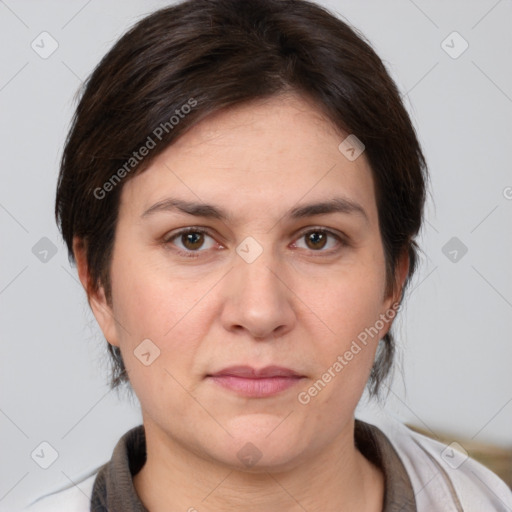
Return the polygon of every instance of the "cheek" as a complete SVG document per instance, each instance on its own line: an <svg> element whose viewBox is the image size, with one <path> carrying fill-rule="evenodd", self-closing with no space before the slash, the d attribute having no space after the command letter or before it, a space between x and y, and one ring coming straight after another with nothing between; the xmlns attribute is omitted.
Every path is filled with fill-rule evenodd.
<svg viewBox="0 0 512 512"><path fill-rule="evenodd" d="M207 300L201 301L201 297L211 288L211 283L191 283L175 276L166 279L164 270L155 268L150 264L143 265L134 260L119 261L112 273L114 312L121 349L130 380L137 394L148 395L148 398L162 396L163 391L179 387L176 382L185 382L189 377L195 356L201 341L209 327L209 306ZM143 363L153 361L147 366ZM149 352L149 356L143 356Z"/></svg>
<svg viewBox="0 0 512 512"><path fill-rule="evenodd" d="M179 301L173 298L176 294L166 293L161 284L145 277L144 272L138 272L131 277L113 283L115 292L113 296L115 317L124 328L119 328L121 339L125 343L136 343L145 338L158 339L171 327L167 327L172 320L172 313L179 305Z"/></svg>
<svg viewBox="0 0 512 512"><path fill-rule="evenodd" d="M197 302L195 295L191 290L180 286L176 281L170 285L161 275L157 276L150 269L141 268L127 273L126 279L118 281L114 298L115 314L119 321L117 330L124 361L130 383L144 410L154 417L161 417L161 421L166 421L167 415L188 414L195 403L184 389L190 376L197 349L202 335L201 324L197 315L201 314L200 307L193 307Z"/></svg>
<svg viewBox="0 0 512 512"><path fill-rule="evenodd" d="M339 276L332 276L317 288L318 292L313 294L309 290L308 301L312 310L318 313L318 317L325 325L329 338L334 340L339 349L363 332L376 324L383 307L384 275L378 271L376 267L371 268L363 267L358 268L353 267Z"/></svg>
<svg viewBox="0 0 512 512"><path fill-rule="evenodd" d="M365 268L361 266L329 280L323 287L324 293L309 294L308 304L315 313L314 324L310 324L315 345L315 357L318 363L314 388L310 388L306 391L318 407L323 405L329 410L346 411L355 406L359 400L367 381L375 358L375 353L383 331L382 324L379 320L383 305L382 298L384 287L384 275L377 270L380 267Z"/></svg>
<svg viewBox="0 0 512 512"><path fill-rule="evenodd" d="M117 319L126 326L126 330L121 330L121 336L135 342L141 337L154 339L166 343L168 339L172 339L171 333L179 326L179 322L192 310L198 301L198 289L176 276L166 276L166 270L147 263L147 258L141 257L140 262L132 259L118 260L112 272L112 279L114 306L114 312Z"/></svg>

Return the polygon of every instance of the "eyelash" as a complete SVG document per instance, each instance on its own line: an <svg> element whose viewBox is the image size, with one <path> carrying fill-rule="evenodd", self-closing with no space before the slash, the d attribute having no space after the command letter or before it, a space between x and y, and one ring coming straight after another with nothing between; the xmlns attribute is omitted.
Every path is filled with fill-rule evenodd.
<svg viewBox="0 0 512 512"><path fill-rule="evenodd" d="M313 253L327 253L327 255L331 255L342 247L346 247L350 245L344 238L332 231L325 228L309 228L305 231L301 232L297 238L297 240L311 233L320 233L332 236L338 241L341 247L327 251L317 250L319 251L309 250ZM213 238L213 237L207 229L200 227L189 227L183 229L164 239L163 242L166 246L171 243L176 239L183 235L190 233L198 233L205 234ZM204 250L190 251L186 251L176 248L172 249L180 256L192 258L199 258L201 252L207 252Z"/></svg>

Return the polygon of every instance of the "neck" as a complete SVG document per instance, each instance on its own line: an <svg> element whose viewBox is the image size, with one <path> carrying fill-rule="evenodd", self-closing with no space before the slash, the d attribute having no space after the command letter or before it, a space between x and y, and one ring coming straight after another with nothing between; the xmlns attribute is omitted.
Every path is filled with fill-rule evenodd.
<svg viewBox="0 0 512 512"><path fill-rule="evenodd" d="M229 512L242 509L254 512L267 512L272 509L287 512L317 512L346 512L356 510L363 512L381 512L384 493L384 477L381 471L364 457L354 446L354 421L352 420L338 437L313 459L305 461L291 469L282 472L262 471L258 473L241 471L197 456L150 424L145 423L147 458L145 465L133 478L135 489L147 509L156 512L175 510L209 512Z"/></svg>

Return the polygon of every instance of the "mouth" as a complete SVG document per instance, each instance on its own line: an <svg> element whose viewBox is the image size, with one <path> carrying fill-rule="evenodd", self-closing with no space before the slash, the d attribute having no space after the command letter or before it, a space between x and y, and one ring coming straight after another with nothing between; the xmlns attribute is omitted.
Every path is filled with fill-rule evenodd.
<svg viewBox="0 0 512 512"><path fill-rule="evenodd" d="M249 397L260 398L272 396L282 392L298 384L305 376L287 368L276 366L269 366L258 370L249 366L233 366L205 376L214 383L222 387L242 396Z"/></svg>

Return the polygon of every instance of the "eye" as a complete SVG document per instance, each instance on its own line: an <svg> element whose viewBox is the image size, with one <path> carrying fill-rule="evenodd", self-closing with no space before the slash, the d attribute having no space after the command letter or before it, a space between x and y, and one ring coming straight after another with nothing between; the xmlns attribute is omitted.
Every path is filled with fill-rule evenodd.
<svg viewBox="0 0 512 512"><path fill-rule="evenodd" d="M344 246L349 244L343 240L342 237L331 231L323 228L315 228L301 233L298 240L304 239L306 243L304 248L316 252L331 252L328 250L321 250L326 247L329 249L336 249L336 244L335 242L334 247L332 243L328 248L329 238L337 240L338 246ZM292 244L297 247L297 243Z"/></svg>
<svg viewBox="0 0 512 512"><path fill-rule="evenodd" d="M196 257L199 256L193 253L204 252L199 250L202 246L204 250L211 249L215 242L205 229L197 227L191 227L182 230L165 239L163 243L167 244L171 243L179 248L175 251L181 255L188 257ZM205 240L205 237L209 238L213 241L207 247L203 247ZM183 245L181 250L179 244Z"/></svg>
<svg viewBox="0 0 512 512"><path fill-rule="evenodd" d="M190 257L199 257L200 253L212 248L216 243L214 239L208 234L208 230L200 227L189 227L181 230L164 239L164 244L170 244L176 247L174 250L181 256ZM318 252L325 253L334 252L341 247L350 245L341 236L331 231L324 228L315 228L302 232L297 240L305 239L306 247L300 247L296 241L292 247L304 248L313 252ZM337 241L329 246L329 239ZM205 239L210 239L210 243L205 246Z"/></svg>

